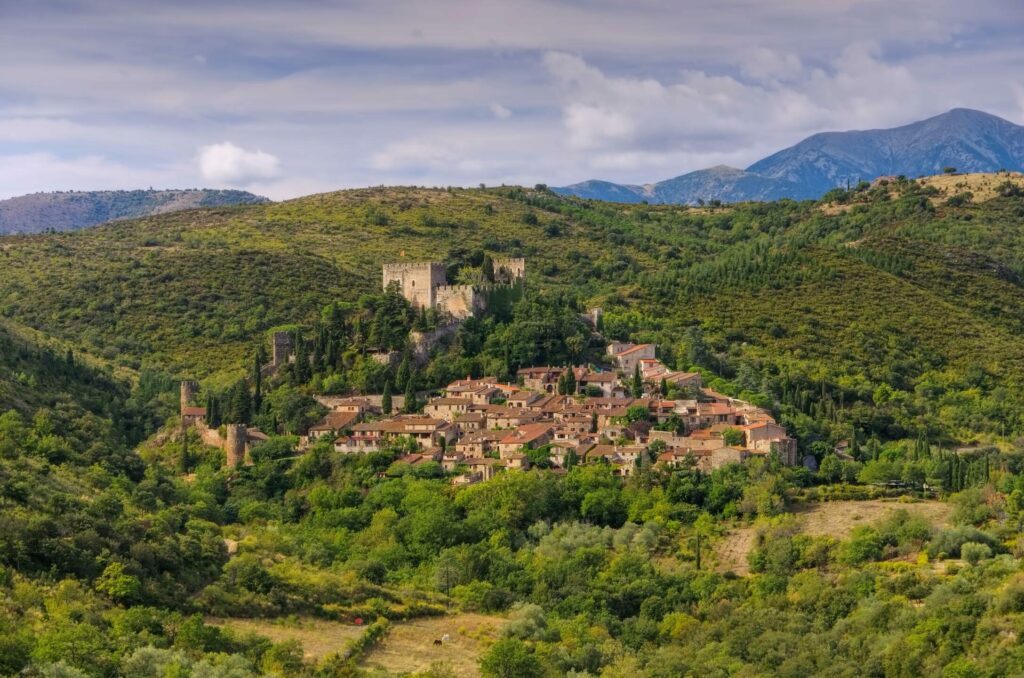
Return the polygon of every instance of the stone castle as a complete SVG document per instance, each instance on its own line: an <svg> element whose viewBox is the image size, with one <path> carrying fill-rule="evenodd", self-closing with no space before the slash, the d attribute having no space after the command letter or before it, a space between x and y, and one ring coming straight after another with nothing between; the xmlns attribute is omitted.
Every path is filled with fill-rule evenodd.
<svg viewBox="0 0 1024 678"><path fill-rule="evenodd" d="M480 312L486 307L486 296L487 286L471 285L451 285L447 283L445 265L438 262L384 264L383 269L383 288L387 289L391 283L397 284L403 295L415 308L431 308L457 319L464 319ZM494 259L494 279L496 285L511 285L522 281L525 276L525 259L521 258Z"/></svg>

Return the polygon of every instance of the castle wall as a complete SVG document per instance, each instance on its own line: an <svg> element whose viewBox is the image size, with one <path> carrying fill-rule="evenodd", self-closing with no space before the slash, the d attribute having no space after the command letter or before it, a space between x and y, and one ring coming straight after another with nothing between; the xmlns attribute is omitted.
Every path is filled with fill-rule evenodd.
<svg viewBox="0 0 1024 678"><path fill-rule="evenodd" d="M485 305L485 298L471 285L443 285L435 288L435 309L448 314L457 319L464 319L482 311Z"/></svg>
<svg viewBox="0 0 1024 678"><path fill-rule="evenodd" d="M404 297L415 307L433 308L435 304L435 288L446 284L446 272L445 267L442 263L434 262L410 263L387 264L383 265L383 288L386 289L393 282L398 283Z"/></svg>

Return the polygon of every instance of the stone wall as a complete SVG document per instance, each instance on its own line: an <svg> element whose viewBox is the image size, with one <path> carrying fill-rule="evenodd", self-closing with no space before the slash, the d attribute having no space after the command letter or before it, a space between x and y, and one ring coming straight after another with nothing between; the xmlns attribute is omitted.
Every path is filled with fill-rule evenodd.
<svg viewBox="0 0 1024 678"><path fill-rule="evenodd" d="M435 308L439 311L446 313L457 319L465 319L483 310L485 306L485 298L471 285L443 285L435 288Z"/></svg>

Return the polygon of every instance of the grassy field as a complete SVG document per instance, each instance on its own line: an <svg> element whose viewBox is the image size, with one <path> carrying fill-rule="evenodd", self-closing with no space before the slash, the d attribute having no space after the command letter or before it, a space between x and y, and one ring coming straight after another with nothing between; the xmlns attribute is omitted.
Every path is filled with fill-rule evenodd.
<svg viewBox="0 0 1024 678"><path fill-rule="evenodd" d="M395 624L388 635L367 653L359 667L369 670L383 670L396 675L427 670L433 665L444 665L456 676L479 676L478 657L491 641L497 638L497 632L505 620L499 617L468 613L445 617L435 617ZM433 640L442 638L447 633L451 641L435 646Z"/></svg>
<svg viewBox="0 0 1024 678"><path fill-rule="evenodd" d="M799 520L800 532L812 536L829 536L839 540L847 538L857 526L874 524L897 510L906 510L913 514L919 514L937 527L948 526L954 506L938 501L923 501L912 503L904 503L893 500L863 500L814 503L796 510L794 514ZM722 572L731 571L739 575L749 574L747 556L757 543L757 526L734 528L715 545L716 569Z"/></svg>
<svg viewBox="0 0 1024 678"><path fill-rule="evenodd" d="M240 635L254 634L268 639L276 643L293 640L301 642L306 660L318 660L326 656L342 650L353 640L361 635L365 627L324 620L308 618L290 619L246 619L242 618L222 619L213 618L208 621Z"/></svg>

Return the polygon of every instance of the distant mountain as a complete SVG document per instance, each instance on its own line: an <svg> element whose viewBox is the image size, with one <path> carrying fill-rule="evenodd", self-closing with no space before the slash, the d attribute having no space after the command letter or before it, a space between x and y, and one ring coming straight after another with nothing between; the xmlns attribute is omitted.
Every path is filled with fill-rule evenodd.
<svg viewBox="0 0 1024 678"><path fill-rule="evenodd" d="M70 231L117 219L140 217L195 208L268 202L268 199L245 191L204 189L181 190L83 191L73 191L30 194L0 201L0 235L18 233L35 233L47 231Z"/></svg>
<svg viewBox="0 0 1024 678"><path fill-rule="evenodd" d="M596 180L554 189L557 193L620 202L687 203L715 199L731 202L785 198L814 199L833 188L886 175L904 175L912 177L941 173L944 167L954 167L960 172L991 172L1001 169L1024 170L1024 127L980 111L959 108L928 119L892 129L819 133L755 163L745 170L723 167L697 171L664 181L642 186L622 185Z"/></svg>

